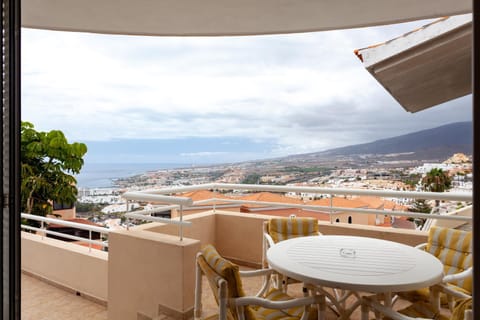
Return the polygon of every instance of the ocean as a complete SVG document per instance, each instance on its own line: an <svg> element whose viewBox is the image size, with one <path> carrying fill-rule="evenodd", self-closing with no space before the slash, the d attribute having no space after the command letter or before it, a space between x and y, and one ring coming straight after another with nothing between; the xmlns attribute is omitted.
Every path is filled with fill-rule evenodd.
<svg viewBox="0 0 480 320"><path fill-rule="evenodd" d="M169 164L147 163L85 163L80 174L76 176L77 182L77 186L80 188L107 188L113 186L112 181L114 179L123 178L144 173L148 171L153 171L163 169L168 169L186 167L189 165L185 164Z"/></svg>

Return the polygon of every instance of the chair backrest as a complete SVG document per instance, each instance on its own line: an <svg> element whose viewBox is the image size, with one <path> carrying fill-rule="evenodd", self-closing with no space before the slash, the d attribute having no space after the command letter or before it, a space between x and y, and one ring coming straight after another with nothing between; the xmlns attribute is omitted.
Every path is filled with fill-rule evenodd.
<svg viewBox="0 0 480 320"><path fill-rule="evenodd" d="M207 245L201 250L201 254L197 256L197 263L204 275L205 275L212 290L217 304L220 304L221 297L219 296L220 282L221 279L225 280L227 284L226 297L228 299L236 298L245 296L242 285L239 272L239 266L221 257L215 248L211 245ZM229 320L236 319L240 319L236 308L229 305L227 312L227 317ZM249 312L246 312L245 317L247 319L251 319Z"/></svg>
<svg viewBox="0 0 480 320"><path fill-rule="evenodd" d="M435 227L431 227L428 238L428 242L425 250L434 255L444 264L444 271L445 275L453 274L461 272L467 269L473 265L473 261L472 232L469 232L447 228ZM472 277L469 277L452 283L472 293Z"/></svg>
<svg viewBox="0 0 480 320"><path fill-rule="evenodd" d="M285 240L298 237L308 236L319 235L318 226L318 220L314 218L274 218L269 220L267 227L267 232L272 238L275 243Z"/></svg>

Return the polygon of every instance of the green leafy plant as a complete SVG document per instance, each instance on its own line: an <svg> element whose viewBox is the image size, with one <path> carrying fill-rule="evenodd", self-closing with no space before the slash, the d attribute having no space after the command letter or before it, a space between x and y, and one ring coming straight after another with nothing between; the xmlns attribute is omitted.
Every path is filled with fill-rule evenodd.
<svg viewBox="0 0 480 320"><path fill-rule="evenodd" d="M451 179L449 175L441 169L437 168L433 168L423 177L422 182L424 190L432 192L443 192L449 189L451 185Z"/></svg>
<svg viewBox="0 0 480 320"><path fill-rule="evenodd" d="M437 168L432 168L422 179L422 183L424 191L437 192L443 192L447 190L451 187L451 179L447 172L445 172L441 169ZM435 200L436 206L437 208L440 202L439 200Z"/></svg>
<svg viewBox="0 0 480 320"><path fill-rule="evenodd" d="M44 216L52 212L52 201L67 204L71 204L75 203L77 194L76 180L73 175L79 173L84 163L83 158L87 151L86 145L82 143L69 143L61 130L54 130L47 132L36 131L33 124L28 122L22 122L21 127L21 200L22 212L30 213Z"/></svg>

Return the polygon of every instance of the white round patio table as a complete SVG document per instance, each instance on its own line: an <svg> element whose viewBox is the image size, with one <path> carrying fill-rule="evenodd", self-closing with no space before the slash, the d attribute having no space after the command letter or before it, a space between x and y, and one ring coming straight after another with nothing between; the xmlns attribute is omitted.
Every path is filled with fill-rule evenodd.
<svg viewBox="0 0 480 320"><path fill-rule="evenodd" d="M418 289L441 283L443 276L443 265L436 257L421 250L399 243L372 238L351 236L324 236L317 236L303 237L282 241L270 248L267 253L267 259L271 267L282 274L310 285L376 293L398 292Z"/></svg>

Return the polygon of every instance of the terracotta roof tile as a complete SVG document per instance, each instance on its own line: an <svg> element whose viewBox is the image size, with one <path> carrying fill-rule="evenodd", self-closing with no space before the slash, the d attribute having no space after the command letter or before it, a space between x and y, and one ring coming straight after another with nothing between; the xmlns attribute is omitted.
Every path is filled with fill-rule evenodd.
<svg viewBox="0 0 480 320"><path fill-rule="evenodd" d="M176 195L178 196L191 198L194 202L197 201L205 200L213 198L222 199L230 199L230 198L220 193L216 193L206 190L196 190L198 191L193 191L180 194ZM214 204L229 204L226 202L220 202L218 201ZM213 202L209 203L205 203L201 205L212 205L213 203Z"/></svg>
<svg viewBox="0 0 480 320"><path fill-rule="evenodd" d="M252 201L275 202L281 203L300 204L303 204L303 201L295 198L287 197L286 196L268 192L261 192L257 193L254 193L244 196L237 198L241 200ZM264 205L258 204L260 205L245 204L244 206L248 207L257 206L255 207L262 206L266 206Z"/></svg>
<svg viewBox="0 0 480 320"><path fill-rule="evenodd" d="M347 199L340 197L334 197L333 200L333 206L335 207L356 208L367 208L368 204L360 200L356 199ZM330 206L330 198L324 198L319 200L315 200L305 203L309 205Z"/></svg>
<svg viewBox="0 0 480 320"><path fill-rule="evenodd" d="M198 191L193 191L180 194L179 196L192 198L193 201L197 201L202 200L213 198L229 198L220 193L216 193L208 190L196 190Z"/></svg>
<svg viewBox="0 0 480 320"><path fill-rule="evenodd" d="M303 210L298 210L294 212L291 210L284 210L280 209L278 210L262 210L250 212L246 212L246 213L251 214L256 214L267 215L283 217L289 217L293 214L297 217L311 217L321 221L329 221L330 219L329 214L325 213L308 212L301 211Z"/></svg>
<svg viewBox="0 0 480 320"><path fill-rule="evenodd" d="M98 226L102 226L98 224L93 222L86 219L76 218L72 218L74 219L64 219L63 221L78 223L87 225ZM51 228L71 228L70 226L66 226L58 224L49 224L48 227Z"/></svg>
<svg viewBox="0 0 480 320"><path fill-rule="evenodd" d="M384 201L382 198L373 196L360 196L355 198L356 199L365 203L369 205L367 206L372 209L380 209L383 207Z"/></svg>
<svg viewBox="0 0 480 320"><path fill-rule="evenodd" d="M90 244L91 246L92 249L103 250L103 246L99 244L91 244L84 242L80 241L75 241L71 242L71 243L79 245L86 247L90 247Z"/></svg>
<svg viewBox="0 0 480 320"><path fill-rule="evenodd" d="M395 228L410 229L415 230L416 228L415 223L405 219L402 219L396 218L392 225L393 228Z"/></svg>

